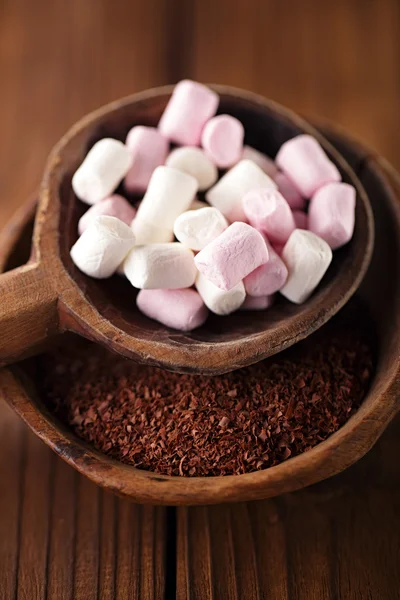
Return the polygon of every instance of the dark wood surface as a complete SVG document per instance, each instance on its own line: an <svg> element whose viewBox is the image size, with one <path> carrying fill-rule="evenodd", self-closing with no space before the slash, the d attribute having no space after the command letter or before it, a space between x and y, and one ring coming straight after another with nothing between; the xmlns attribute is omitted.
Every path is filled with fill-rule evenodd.
<svg viewBox="0 0 400 600"><path fill-rule="evenodd" d="M368 455L344 474L311 488L270 501L226 507L169 510L138 507L104 493L59 461L2 402L0 408L0 599L76 599L175 598L180 600L213 598L393 600L400 597L400 535L399 422L394 423ZM234 0L148 0L142 3L111 0L42 0L39 4L26 0L0 0L0 193L0 224L4 223L38 184L46 155L65 129L84 113L108 101L151 86L174 82L184 76L240 86L267 95L307 115L331 118L400 167L400 138L397 125L400 100L400 3L396 0L339 0L330 3L317 1Z"/></svg>

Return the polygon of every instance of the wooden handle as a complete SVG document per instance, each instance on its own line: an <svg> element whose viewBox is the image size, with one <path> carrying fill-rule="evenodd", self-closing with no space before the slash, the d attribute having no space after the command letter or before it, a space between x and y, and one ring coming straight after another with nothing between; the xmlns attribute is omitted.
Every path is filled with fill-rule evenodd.
<svg viewBox="0 0 400 600"><path fill-rule="evenodd" d="M39 264L27 264L0 276L0 367L9 364L34 353L50 339L54 337L58 331L57 296L50 279Z"/></svg>

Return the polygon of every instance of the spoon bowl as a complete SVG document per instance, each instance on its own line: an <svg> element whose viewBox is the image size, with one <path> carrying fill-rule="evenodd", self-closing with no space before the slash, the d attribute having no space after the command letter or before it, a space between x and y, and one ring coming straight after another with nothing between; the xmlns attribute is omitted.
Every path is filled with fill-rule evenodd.
<svg viewBox="0 0 400 600"><path fill-rule="evenodd" d="M250 364L281 351L312 333L327 321L349 300L360 284L369 264L373 247L374 227L369 200L360 182L347 162L321 134L299 116L269 100L248 92L221 86L212 86L221 96L219 112L233 115L243 123L246 133L245 143L273 157L284 142L301 133L308 133L316 138L339 169L344 181L353 185L357 191L355 232L351 242L336 252L330 268L311 298L303 305L295 305L282 298L267 312L237 313L223 318L212 315L203 327L189 333L177 332L148 319L136 308L135 291L126 280L117 276L101 281L91 279L79 271L72 262L68 252L77 238L77 223L86 208L74 195L71 184L73 174L92 145L104 136L124 140L131 127L138 124L156 126L174 88L169 86L144 92L110 104L82 119L62 138L50 155L43 178L33 236L32 255L29 264L0 277L0 291L5 299L0 308L0 324L2 332L0 343L0 364L7 364L36 352L60 332L73 331L129 358L181 372L224 373Z"/></svg>

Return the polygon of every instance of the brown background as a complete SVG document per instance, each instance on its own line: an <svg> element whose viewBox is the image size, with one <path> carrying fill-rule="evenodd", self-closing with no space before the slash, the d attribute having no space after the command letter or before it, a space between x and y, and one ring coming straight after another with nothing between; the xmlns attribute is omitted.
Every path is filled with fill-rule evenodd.
<svg viewBox="0 0 400 600"><path fill-rule="evenodd" d="M0 226L38 185L43 164L51 146L76 119L105 102L151 86L172 83L184 77L239 86L259 92L311 117L329 118L400 166L400 2L396 0L149 0L0 0ZM352 599L393 600L400 597L400 504L397 429L394 425L365 459L341 476L304 491L267 502L210 509L172 510L136 507L101 492L62 463L37 441L5 406L0 403L0 599L55 599L170 598L187 599ZM175 516L177 536L177 566L175 570Z"/></svg>

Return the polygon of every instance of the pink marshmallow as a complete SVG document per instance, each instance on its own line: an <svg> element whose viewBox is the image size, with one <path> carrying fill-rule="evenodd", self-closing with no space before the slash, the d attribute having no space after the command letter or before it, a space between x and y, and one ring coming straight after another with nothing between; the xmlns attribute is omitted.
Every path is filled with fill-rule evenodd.
<svg viewBox="0 0 400 600"><path fill-rule="evenodd" d="M268 261L264 264L258 267L244 278L243 282L245 286L246 293L252 297L262 297L269 296L280 290L285 283L288 275L288 271L285 264L277 253L269 243L265 240L268 249L269 257Z"/></svg>
<svg viewBox="0 0 400 600"><path fill-rule="evenodd" d="M219 102L219 96L209 88L199 83L189 80L183 80L176 85L172 95L158 125L160 132L167 138L176 144L194 146L200 145L201 135L203 128L207 121L213 117L217 110Z"/></svg>
<svg viewBox="0 0 400 600"><path fill-rule="evenodd" d="M271 241L281 243L285 243L295 228L295 222L290 208L287 202L278 191L270 188L264 188L251 191L246 194L243 199L243 209L245 214L251 225L265 232Z"/></svg>
<svg viewBox="0 0 400 600"><path fill-rule="evenodd" d="M244 128L241 122L237 119L229 115L218 115L208 121L204 127L201 138L201 143L207 155L214 163L218 168L228 168L234 165L240 160L243 150Z"/></svg>
<svg viewBox="0 0 400 600"><path fill-rule="evenodd" d="M309 208L309 230L325 240L333 250L338 248L349 242L354 232L355 220L356 192L354 187L345 183L330 183L318 190L311 200Z"/></svg>
<svg viewBox="0 0 400 600"><path fill-rule="evenodd" d="M129 132L126 139L126 145L133 159L132 165L125 178L125 186L128 191L136 193L141 193L145 192L153 172L157 166L164 165L169 149L169 145L168 140L161 135L159 131L155 128L143 126L135 126Z"/></svg>
<svg viewBox="0 0 400 600"><path fill-rule="evenodd" d="M231 289L255 269L268 261L268 250L262 235L255 229L249 225L241 222L236 222L231 225L221 234L200 251L195 258L195 263L200 273L220 289L227 291Z"/></svg>
<svg viewBox="0 0 400 600"><path fill-rule="evenodd" d="M295 221L296 227L296 228L301 229L308 229L308 216L304 211L298 210L293 210L292 213Z"/></svg>
<svg viewBox="0 0 400 600"><path fill-rule="evenodd" d="M136 213L136 209L122 196L115 194L91 206L80 219L78 225L78 232L80 236L93 221L96 217L103 216L110 216L115 217L127 224L130 225Z"/></svg>
<svg viewBox="0 0 400 600"><path fill-rule="evenodd" d="M204 324L208 316L208 310L200 296L194 289L177 289L173 290L169 289L142 289L137 296L137 306L146 316L174 329L185 331L190 331Z"/></svg>
<svg viewBox="0 0 400 600"><path fill-rule="evenodd" d="M265 310L269 308L273 304L275 300L275 296L271 295L272 296L263 296L255 297L247 295L242 305L241 304L240 310Z"/></svg>
<svg viewBox="0 0 400 600"><path fill-rule="evenodd" d="M311 198L314 193L321 187L330 182L339 182L341 178L339 171L332 161L331 162L316 139L309 135L300 135L291 139L282 145L276 157L276 162L279 168L284 172L304 198Z"/></svg>
<svg viewBox="0 0 400 600"><path fill-rule="evenodd" d="M274 176L274 180L278 187L278 190L282 195L288 203L292 209L304 209L306 203L304 199L291 181L284 173L279 172Z"/></svg>

